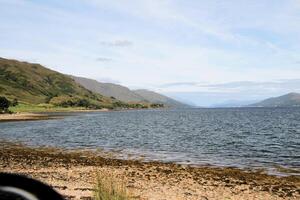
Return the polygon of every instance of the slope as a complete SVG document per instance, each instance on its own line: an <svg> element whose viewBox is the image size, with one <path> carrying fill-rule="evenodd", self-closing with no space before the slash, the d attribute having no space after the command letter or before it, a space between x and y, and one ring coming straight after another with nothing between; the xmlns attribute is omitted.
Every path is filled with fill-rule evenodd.
<svg viewBox="0 0 300 200"><path fill-rule="evenodd" d="M131 102L145 102L146 100L141 96L132 91L128 88L117 84L107 83L102 83L95 80L82 77L71 76L75 81L83 86L88 89L94 92L99 93L103 95L108 97L112 97L117 99L128 103Z"/></svg>
<svg viewBox="0 0 300 200"><path fill-rule="evenodd" d="M250 105L250 106L259 107L291 107L300 106L300 94L298 93L290 93L282 96L270 98L262 101L255 104Z"/></svg>
<svg viewBox="0 0 300 200"><path fill-rule="evenodd" d="M32 104L46 103L56 98L56 101L60 99L67 98L71 98L85 99L92 102L97 103L104 105L108 105L112 104L112 100L103 96L99 94L96 94L86 89L76 82L71 78L65 75L55 71L46 68L39 64L35 64L26 62L22 62L15 60L0 58L0 96L4 96L10 99L17 98L21 102Z"/></svg>
<svg viewBox="0 0 300 200"><path fill-rule="evenodd" d="M152 91L141 89L139 90L134 90L134 92L142 97L146 100L152 103L160 103L170 107L182 108L185 107L190 107L190 106L175 100L171 98L166 96Z"/></svg>

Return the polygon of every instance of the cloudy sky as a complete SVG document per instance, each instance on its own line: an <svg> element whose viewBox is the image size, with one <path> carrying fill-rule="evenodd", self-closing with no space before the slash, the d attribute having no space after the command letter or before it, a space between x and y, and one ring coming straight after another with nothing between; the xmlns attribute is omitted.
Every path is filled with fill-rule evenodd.
<svg viewBox="0 0 300 200"><path fill-rule="evenodd" d="M188 0L64 0L0 0L0 57L11 58L40 63L50 68L64 73L87 77L107 82L114 82L133 88L148 88L198 105L207 106L230 101L249 101L256 100L293 91L300 92L300 0Z"/></svg>

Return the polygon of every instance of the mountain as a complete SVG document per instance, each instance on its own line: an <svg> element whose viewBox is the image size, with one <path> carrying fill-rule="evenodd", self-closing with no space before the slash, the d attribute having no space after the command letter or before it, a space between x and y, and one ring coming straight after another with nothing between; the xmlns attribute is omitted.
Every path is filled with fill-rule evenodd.
<svg viewBox="0 0 300 200"><path fill-rule="evenodd" d="M300 94L298 93L290 93L282 96L270 98L255 104L250 105L250 106L257 107L296 107L300 106Z"/></svg>
<svg viewBox="0 0 300 200"><path fill-rule="evenodd" d="M10 99L16 98L20 102L32 104L49 103L57 104L61 103L65 105L70 104L74 107L77 103L86 105L89 102L99 107L104 106L110 106L113 104L113 100L98 94L94 93L77 83L71 78L68 76L41 66L43 65L1 58L0 59L0 96L4 96Z"/></svg>
<svg viewBox="0 0 300 200"><path fill-rule="evenodd" d="M69 76L72 78L78 83L85 87L86 88L96 93L100 93L105 96L110 97L112 97L125 102L130 103L157 103L172 107L188 107L188 105L184 104L173 99L157 93L151 91L145 90L131 90L128 88L117 84L107 83L102 83L95 80L90 79L81 77Z"/></svg>
<svg viewBox="0 0 300 200"><path fill-rule="evenodd" d="M132 91L128 88L117 84L107 83L101 83L95 80L81 77L71 76L72 80L73 79L84 87L96 93L99 93L103 95L108 97L112 97L125 102L146 102L146 100L141 96Z"/></svg>
<svg viewBox="0 0 300 200"><path fill-rule="evenodd" d="M168 97L158 93L152 91L141 89L139 90L134 90L134 92L142 97L148 101L152 103L158 103L166 105L170 107L182 108L185 107L190 107L189 105L185 104Z"/></svg>

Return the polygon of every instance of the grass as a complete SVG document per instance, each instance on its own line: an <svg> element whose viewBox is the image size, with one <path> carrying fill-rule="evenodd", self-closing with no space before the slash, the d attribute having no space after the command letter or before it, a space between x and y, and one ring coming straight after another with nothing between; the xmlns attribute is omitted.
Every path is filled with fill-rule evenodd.
<svg viewBox="0 0 300 200"><path fill-rule="evenodd" d="M129 192L126 188L124 181L121 181L111 174L100 174L100 172L97 176L97 181L96 183L94 196L95 200L129 200L130 198Z"/></svg>
<svg viewBox="0 0 300 200"><path fill-rule="evenodd" d="M94 93L75 82L71 77L49 69L42 66L38 64L22 62L14 60L5 59L0 57L0 96L3 96L9 99L17 99L21 102L25 102L31 104L36 104L43 103L51 101L55 97L75 97L86 100L101 107L108 105L112 106L115 101L108 97L105 97L100 94Z"/></svg>
<svg viewBox="0 0 300 200"><path fill-rule="evenodd" d="M40 104L36 105L28 104L21 104L20 102L20 104L14 107L9 107L9 110L15 113L19 112L23 113L21 112L58 112L62 111L61 112L65 111L65 112L69 111L80 110L86 110L86 108L82 107L57 107L50 104Z"/></svg>

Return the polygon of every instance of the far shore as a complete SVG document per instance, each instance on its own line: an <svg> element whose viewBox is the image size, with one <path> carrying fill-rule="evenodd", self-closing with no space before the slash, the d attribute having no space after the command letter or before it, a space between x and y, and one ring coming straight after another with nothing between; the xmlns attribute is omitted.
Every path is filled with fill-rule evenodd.
<svg viewBox="0 0 300 200"><path fill-rule="evenodd" d="M132 199L143 200L157 200L161 199L176 200L212 200L216 199L237 200L263 199L274 200L281 200L285 199L292 200L300 199L300 177L296 176L280 177L269 175L263 172L252 172L231 168L201 167L195 167L169 163L169 164L158 162L146 162L134 160L120 160L99 155L94 152L84 151L68 151L63 149L47 148L35 148L17 144L5 142L0 142L0 171L5 172L20 173L40 180L50 185L59 192L67 199L92 199L97 173L100 173L106 176L113 176L125 182L125 186L131 193Z"/></svg>

